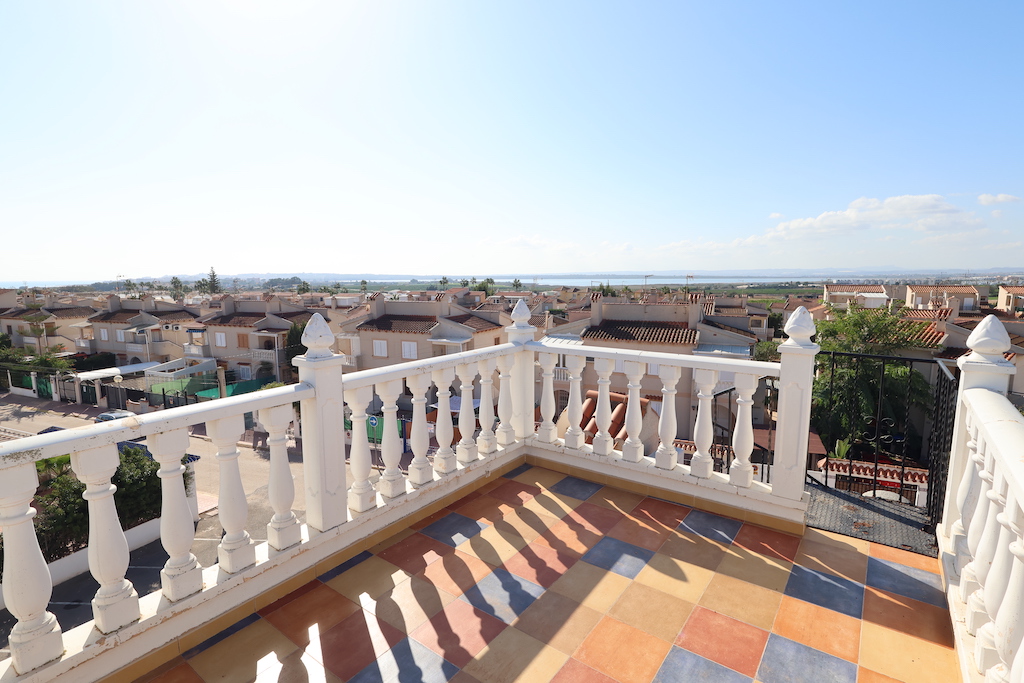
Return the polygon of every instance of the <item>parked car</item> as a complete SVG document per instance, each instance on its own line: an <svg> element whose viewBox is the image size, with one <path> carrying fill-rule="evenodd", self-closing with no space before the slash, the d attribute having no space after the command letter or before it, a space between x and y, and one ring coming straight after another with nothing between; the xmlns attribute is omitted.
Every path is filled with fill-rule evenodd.
<svg viewBox="0 0 1024 683"><path fill-rule="evenodd" d="M126 410L112 410L99 414L94 420L94 422L99 423L130 417L134 417L136 414Z"/></svg>

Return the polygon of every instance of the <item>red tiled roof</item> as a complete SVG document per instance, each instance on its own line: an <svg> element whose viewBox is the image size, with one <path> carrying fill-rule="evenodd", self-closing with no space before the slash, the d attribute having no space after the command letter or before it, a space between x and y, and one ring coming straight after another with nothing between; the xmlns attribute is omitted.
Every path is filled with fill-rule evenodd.
<svg viewBox="0 0 1024 683"><path fill-rule="evenodd" d="M436 316L408 315L384 315L377 318L368 320L360 324L356 329L362 331L399 332L427 334L438 324Z"/></svg>
<svg viewBox="0 0 1024 683"><path fill-rule="evenodd" d="M697 345L698 331L689 328L687 323L681 322L614 320L606 320L599 325L588 327L581 335L582 339L605 341L626 341L646 343Z"/></svg>
<svg viewBox="0 0 1024 683"><path fill-rule="evenodd" d="M87 318L95 313L97 310L87 306L73 306L75 307L52 308L48 308L45 310L57 318Z"/></svg>
<svg viewBox="0 0 1024 683"><path fill-rule="evenodd" d="M1024 295L1024 286L1012 286L1002 285L1001 287L1006 293L1018 295Z"/></svg>
<svg viewBox="0 0 1024 683"><path fill-rule="evenodd" d="M884 287L880 285L854 284L827 284L826 287L831 293L844 294L869 293L885 293Z"/></svg>
<svg viewBox="0 0 1024 683"><path fill-rule="evenodd" d="M529 324L532 326L540 328L540 327L544 327L546 319L546 315L532 315L529 319Z"/></svg>
<svg viewBox="0 0 1024 683"><path fill-rule="evenodd" d="M148 313L161 320L166 321L193 321L197 316L185 310L165 310L161 311L152 311Z"/></svg>
<svg viewBox="0 0 1024 683"><path fill-rule="evenodd" d="M456 316L450 316L446 319L469 327L476 331L481 331L500 328L501 326L491 321L481 317L470 314L464 314Z"/></svg>
<svg viewBox="0 0 1024 683"><path fill-rule="evenodd" d="M939 331L935 323L929 323L907 320L909 321L901 321L901 327L906 330L908 339L917 347L922 348L928 348L937 347L945 336L943 332Z"/></svg>
<svg viewBox="0 0 1024 683"><path fill-rule="evenodd" d="M270 314L297 324L301 324L306 322L312 317L313 313L304 309L299 311L277 312L271 312ZM329 322L330 318L325 314L321 313L325 320Z"/></svg>
<svg viewBox="0 0 1024 683"><path fill-rule="evenodd" d="M757 339L757 336L752 332L720 323L719 323L706 319L700 322L711 327L719 329L751 338Z"/></svg>
<svg viewBox="0 0 1024 683"><path fill-rule="evenodd" d="M907 288L917 293L930 295L935 294L968 294L979 295L977 288L973 286L935 285L920 285L908 284Z"/></svg>
<svg viewBox="0 0 1024 683"><path fill-rule="evenodd" d="M223 314L208 318L203 321L207 326L225 326L248 327L253 327L267 316L263 313L236 312Z"/></svg>
<svg viewBox="0 0 1024 683"><path fill-rule="evenodd" d="M943 320L948 318L952 314L952 309L945 308L931 310L923 309L908 309L900 313L902 318L910 320Z"/></svg>
<svg viewBox="0 0 1024 683"><path fill-rule="evenodd" d="M134 310L118 310L111 312L102 312L89 317L89 320L95 322L126 322L140 314L142 311Z"/></svg>

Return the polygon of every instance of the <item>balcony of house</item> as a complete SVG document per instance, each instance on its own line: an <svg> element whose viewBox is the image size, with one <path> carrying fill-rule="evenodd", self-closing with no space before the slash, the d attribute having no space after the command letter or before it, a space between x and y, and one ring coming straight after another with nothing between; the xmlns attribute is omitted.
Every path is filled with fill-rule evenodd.
<svg viewBox="0 0 1024 683"><path fill-rule="evenodd" d="M947 504L943 563L899 550L805 528L807 443L814 361L813 324L805 310L793 314L778 363L535 342L525 305L514 313L507 344L342 375L343 358L329 351L333 338L322 317L312 317L301 340L309 351L296 359L300 383L0 444L0 492L5 560L3 595L16 622L9 636L10 659L0 663L0 674L16 681L91 681L108 677L183 680L247 679L448 680L463 670L466 680L816 681L899 680L972 680L976 637L981 670L1016 681L1024 578L1021 448L1024 420L1011 415L996 379L1006 377L995 322L979 326L965 361L951 469L960 467ZM85 492L90 517L89 562L96 583L92 621L62 630L50 579L31 524L37 460L69 452ZM140 596L126 576L130 557L109 483L118 463L116 442L143 436L159 464L162 492L161 543L166 552L158 591ZM188 427L203 423L216 448L219 472L217 563L201 567L192 551L195 533L183 478ZM246 529L249 508L240 479L238 441L245 413L255 411L269 434L268 497L273 511L257 543ZM752 397L766 377L779 380L777 439L768 477L754 475ZM727 473L716 463L711 406L716 384L729 372L737 404ZM674 446L681 427L673 404L684 369L698 389L691 458ZM294 400L302 404L302 491L294 490L286 437ZM639 389L650 365L656 365L663 396L652 437ZM599 378L593 430L582 428L581 377L588 364ZM567 428L559 434L553 383L560 354L568 375ZM618 360L629 382L615 434L609 387ZM379 453L368 438L369 405L382 405ZM399 435L398 400L411 393L411 430ZM427 403L437 403L436 423L427 425ZM460 400L457 414L450 410L454 384Z"/></svg>
<svg viewBox="0 0 1024 683"><path fill-rule="evenodd" d="M274 349L257 349L249 352L250 357L257 362L262 362L277 363L280 354L278 350Z"/></svg>
<svg viewBox="0 0 1024 683"><path fill-rule="evenodd" d="M93 339L76 338L75 341L75 351L91 354L95 352L95 345Z"/></svg>
<svg viewBox="0 0 1024 683"><path fill-rule="evenodd" d="M146 343L141 343L129 342L125 344L125 352L130 355L135 354L147 354L149 348Z"/></svg>
<svg viewBox="0 0 1024 683"><path fill-rule="evenodd" d="M183 355L190 357L207 358L211 356L210 344L206 343L187 343L182 345Z"/></svg>

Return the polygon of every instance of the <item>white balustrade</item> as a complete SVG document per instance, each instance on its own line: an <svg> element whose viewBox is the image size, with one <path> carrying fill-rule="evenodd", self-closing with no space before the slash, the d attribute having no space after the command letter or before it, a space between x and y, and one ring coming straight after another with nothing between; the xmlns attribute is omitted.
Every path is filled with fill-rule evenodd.
<svg viewBox="0 0 1024 683"><path fill-rule="evenodd" d="M586 365L586 358L582 356L568 356L566 360L566 368L569 374L569 396L567 408L567 418L569 422L564 438L564 443L567 448L581 449L585 444L585 435L581 427L583 416L583 408L581 394L581 381L582 373Z"/></svg>
<svg viewBox="0 0 1024 683"><path fill-rule="evenodd" d="M351 441L350 464L353 480L348 496L348 507L355 512L364 512L376 507L376 493L369 481L371 470L371 456L367 433L367 407L373 396L372 386L365 386L355 389L345 390L345 399L351 411L352 434Z"/></svg>
<svg viewBox="0 0 1024 683"><path fill-rule="evenodd" d="M496 361L499 374L499 388L498 409L499 425L496 435L497 444L501 446L509 446L515 442L515 432L512 422L512 413L513 415L511 380L514 358L511 354L499 356Z"/></svg>
<svg viewBox="0 0 1024 683"><path fill-rule="evenodd" d="M750 459L754 444L751 407L753 403L752 397L758 386L758 378L754 375L740 374L735 377L737 411L733 440L734 459L730 465L730 483L740 487L749 488L753 481L753 468Z"/></svg>
<svg viewBox="0 0 1024 683"><path fill-rule="evenodd" d="M394 498L405 494L406 490L405 480L400 467L402 452L398 431L399 425L397 418L397 400L403 389L403 383L400 379L376 384L376 391L383 404L381 451L384 468L382 475L377 484L378 491L386 498Z"/></svg>
<svg viewBox="0 0 1024 683"><path fill-rule="evenodd" d="M236 444L244 429L244 420L241 414L207 422L207 432L217 449L217 458L219 466L219 484L218 515L224 534L218 547L218 563L225 572L232 574L240 573L256 563L255 545L245 528L248 516L248 505L245 495L238 461L240 453Z"/></svg>
<svg viewBox="0 0 1024 683"><path fill-rule="evenodd" d="M557 355L552 353L539 353L538 358L538 363L541 369L542 382L540 403L541 421L537 434L538 440L545 443L553 443L556 438L556 430L554 422L555 403L553 386L554 368L557 362Z"/></svg>
<svg viewBox="0 0 1024 683"><path fill-rule="evenodd" d="M676 405L676 389L681 373L681 368L673 366L664 365L659 368L659 376L662 382L662 410L659 419L659 446L655 454L656 466L662 469L674 470L678 463L678 453L674 444L677 430Z"/></svg>
<svg viewBox="0 0 1024 683"><path fill-rule="evenodd" d="M433 481L433 470L427 457L429 446L429 437L426 414L427 393L431 385L430 375L425 374L411 375L407 380L407 385L412 395L413 419L410 436L410 444L414 457L409 467L409 481L415 486L423 485Z"/></svg>
<svg viewBox="0 0 1024 683"><path fill-rule="evenodd" d="M121 462L117 445L106 445L71 454L72 470L87 487L83 496L88 503L89 513L89 534L88 557L91 574L100 586L92 601L95 626L101 633L108 634L140 619L139 597L132 583L125 578L129 563L129 549L114 502L116 487L110 482Z"/></svg>
<svg viewBox="0 0 1024 683"><path fill-rule="evenodd" d="M625 423L627 438L622 446L623 459L628 462L640 462L644 455L644 447L641 439L642 421L642 414L640 390L642 380L647 368L645 363L627 360L624 364L625 373L628 379Z"/></svg>
<svg viewBox="0 0 1024 683"><path fill-rule="evenodd" d="M460 381L461 400L458 420L460 436L456 451L458 461L465 464L477 460L478 454L476 442L474 438L476 419L474 408L473 388L476 375L476 363L465 363L457 366L456 371Z"/></svg>
<svg viewBox="0 0 1024 683"><path fill-rule="evenodd" d="M194 537L193 517L186 496L184 477L186 469L182 462L188 448L188 433L184 428L152 435L147 442L155 460L161 464L158 474L161 480L162 498L160 530L162 544L169 557L160 573L163 595L170 602L177 602L203 590L202 569L191 550Z"/></svg>
<svg viewBox="0 0 1024 683"><path fill-rule="evenodd" d="M593 454L605 456L611 455L614 444L611 433L610 378L614 368L614 361L610 359L598 358L594 362L594 368L597 375L598 393L595 417L597 431L592 440Z"/></svg>
<svg viewBox="0 0 1024 683"><path fill-rule="evenodd" d="M291 406L285 405L259 410L260 421L268 431L268 446L270 453L270 466L268 490L268 498L274 514L267 526L268 542L271 547L280 551L297 544L301 539L301 528L292 508L295 496L294 480L289 467L286 432L293 415Z"/></svg>
<svg viewBox="0 0 1024 683"><path fill-rule="evenodd" d="M696 450L691 460L690 470L692 475L701 478L709 478L713 470L714 460L710 452L713 441L712 403L714 396L714 388L718 381L718 372L713 370L697 369L694 373L694 383L698 390L698 400L696 421L694 431L694 441Z"/></svg>
<svg viewBox="0 0 1024 683"><path fill-rule="evenodd" d="M444 368L432 372L432 378L437 389L437 398L438 406L436 416L435 437L439 446L434 458L434 470L441 474L445 474L455 471L457 467L456 455L451 446L454 435L450 404L451 388L455 373L453 368Z"/></svg>
<svg viewBox="0 0 1024 683"><path fill-rule="evenodd" d="M478 362L477 366L480 377L480 398L479 419L481 431L477 438L477 447L479 455L487 455L495 452L497 444L494 429L494 418L493 377L495 366L495 359L486 359Z"/></svg>
<svg viewBox="0 0 1024 683"><path fill-rule="evenodd" d="M978 492L967 535L968 561L961 572L960 599L965 602L971 594L980 588L977 570L978 551L981 544L981 538L988 522L988 513L991 501L988 495L991 489L993 461L992 456L986 457L985 441L981 438L975 456L972 460L975 466L976 470L972 476L978 480L977 486Z"/></svg>

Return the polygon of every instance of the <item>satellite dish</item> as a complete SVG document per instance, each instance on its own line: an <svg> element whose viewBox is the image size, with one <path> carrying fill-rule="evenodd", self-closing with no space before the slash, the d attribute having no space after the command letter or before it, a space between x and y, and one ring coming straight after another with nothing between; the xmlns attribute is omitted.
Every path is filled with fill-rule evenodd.
<svg viewBox="0 0 1024 683"><path fill-rule="evenodd" d="M113 377L113 381L116 383L121 383L123 380L123 376L119 374Z"/></svg>

